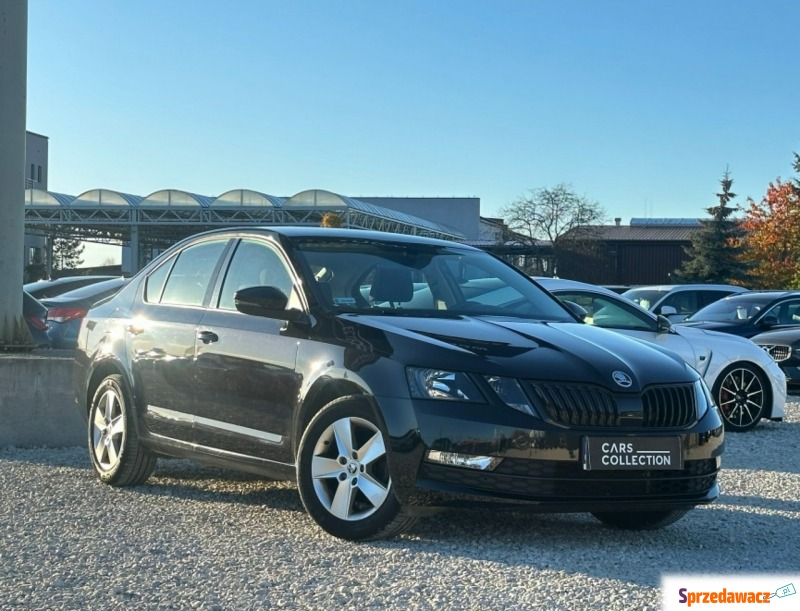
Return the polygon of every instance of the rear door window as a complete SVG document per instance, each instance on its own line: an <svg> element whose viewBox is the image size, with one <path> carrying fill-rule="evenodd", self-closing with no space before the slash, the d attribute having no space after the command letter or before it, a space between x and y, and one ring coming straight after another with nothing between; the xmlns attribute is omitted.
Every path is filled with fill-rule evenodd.
<svg viewBox="0 0 800 611"><path fill-rule="evenodd" d="M163 290L160 301L161 304L196 306L203 305L212 277L228 240L215 240L198 244L188 248L179 255L172 268Z"/></svg>

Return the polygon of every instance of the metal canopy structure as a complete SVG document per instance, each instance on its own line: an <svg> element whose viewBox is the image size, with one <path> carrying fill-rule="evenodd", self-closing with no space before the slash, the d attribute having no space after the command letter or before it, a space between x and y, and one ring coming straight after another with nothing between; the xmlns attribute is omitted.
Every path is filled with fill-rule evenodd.
<svg viewBox="0 0 800 611"><path fill-rule="evenodd" d="M25 231L56 237L68 237L89 241L115 243L130 246L137 270L156 253L197 232L223 226L262 225L320 225L325 212L339 214L344 227L424 236L452 240L463 240L465 236L455 229L417 217L374 205L324 190L306 190L286 199L247 189L232 190L215 197L206 196L175 189L159 190L145 197L104 189L94 189L75 196L34 189L25 189Z"/></svg>

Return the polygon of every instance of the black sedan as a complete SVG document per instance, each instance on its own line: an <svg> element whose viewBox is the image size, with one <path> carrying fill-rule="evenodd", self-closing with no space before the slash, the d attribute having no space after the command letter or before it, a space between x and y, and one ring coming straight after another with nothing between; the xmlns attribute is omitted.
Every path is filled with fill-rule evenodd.
<svg viewBox="0 0 800 611"><path fill-rule="evenodd" d="M301 499L312 518L326 531L343 539L362 540L395 535L433 507L500 507L549 512L590 512L606 524L627 529L653 529L672 523L695 506L718 497L717 475L724 443L722 419L699 375L675 354L581 322L576 315L522 273L483 251L450 242L367 231L293 227L212 231L184 240L148 265L115 296L89 312L81 326L74 374L78 403L86 420L90 458L101 481L113 486L139 485L151 475L158 455L188 457L202 462L297 481Z"/></svg>
<svg viewBox="0 0 800 611"><path fill-rule="evenodd" d="M763 332L752 337L752 341L765 350L776 362L786 376L787 384L793 391L800 390L800 327Z"/></svg>
<svg viewBox="0 0 800 611"><path fill-rule="evenodd" d="M724 298L711 304L700 310L686 320L683 324L710 330L728 333L748 338L768 330L791 327L800 327L800 291L749 291Z"/></svg>

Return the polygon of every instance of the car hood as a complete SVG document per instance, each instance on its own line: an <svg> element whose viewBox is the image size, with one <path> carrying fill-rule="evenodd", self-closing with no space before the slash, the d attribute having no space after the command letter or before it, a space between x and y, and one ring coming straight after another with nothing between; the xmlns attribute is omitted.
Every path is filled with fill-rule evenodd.
<svg viewBox="0 0 800 611"><path fill-rule="evenodd" d="M687 321L683 322L675 323L674 328L690 328L703 329L722 332L736 333L737 331L745 326L743 323L737 323L718 321Z"/></svg>
<svg viewBox="0 0 800 611"><path fill-rule="evenodd" d="M772 343L786 345L791 345L800 340L800 328L796 328L792 329L770 331L759 334L751 338L752 342L760 344L768 344Z"/></svg>
<svg viewBox="0 0 800 611"><path fill-rule="evenodd" d="M350 328L339 337L358 338L355 349L377 351L407 365L451 369L519 378L590 383L602 385L615 392L637 392L649 384L685 383L697 379L698 375L676 354L607 330L579 323L547 323L504 318L476 317L432 318L343 314L337 317L342 329ZM622 372L631 378L631 385L623 387L615 382L614 372Z"/></svg>
<svg viewBox="0 0 800 611"><path fill-rule="evenodd" d="M772 360L762 349L755 345L752 341L741 336L698 327L693 327L685 325L673 325L672 330L686 340L695 351L706 349L718 360L734 360L743 359L758 363L765 367L769 366ZM800 339L800 334L796 334L794 339Z"/></svg>

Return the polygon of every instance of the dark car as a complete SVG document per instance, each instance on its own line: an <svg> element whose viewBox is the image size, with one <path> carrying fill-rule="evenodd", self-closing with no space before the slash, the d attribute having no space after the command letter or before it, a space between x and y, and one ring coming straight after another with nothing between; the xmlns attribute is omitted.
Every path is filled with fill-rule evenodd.
<svg viewBox="0 0 800 611"><path fill-rule="evenodd" d="M750 291L724 298L702 309L687 319L684 323L700 328L734 334L743 337L750 338L764 331L783 328L800 327L800 291Z"/></svg>
<svg viewBox="0 0 800 611"><path fill-rule="evenodd" d="M152 474L157 456L187 457L205 463L296 481L306 510L324 530L343 539L362 540L395 535L433 507L502 507L547 512L590 512L606 524L629 529L657 528L672 523L694 506L715 500L723 441L723 420L699 374L671 352L583 323L561 303L518 270L483 251L451 242L368 231L294 227L212 231L184 240L144 268L116 296L91 310L81 326L74 374L78 403L88 423L89 454L100 481L117 486L141 484Z"/></svg>
<svg viewBox="0 0 800 611"><path fill-rule="evenodd" d="M46 318L47 312L47 308L40 302L27 292L23 291L23 317L26 322L32 338L35 347L45 347L51 345L47 334L48 327Z"/></svg>
<svg viewBox="0 0 800 611"><path fill-rule="evenodd" d="M99 282L116 278L115 276L101 275L92 275L90 276L68 276L52 280L42 280L24 284L23 289L39 300L57 296L72 290Z"/></svg>
<svg viewBox="0 0 800 611"><path fill-rule="evenodd" d="M623 296L655 314L664 316L673 322L682 321L706 306L720 299L730 295L748 291L745 287L723 284L677 284L673 285L640 286L622 292Z"/></svg>
<svg viewBox="0 0 800 611"><path fill-rule="evenodd" d="M47 334L52 348L68 349L76 347L79 328L82 319L93 305L117 293L128 281L123 278L112 278L81 287L51 298L43 299L41 303L47 308Z"/></svg>
<svg viewBox="0 0 800 611"><path fill-rule="evenodd" d="M794 391L800 390L800 327L768 331L754 336L750 339L763 349L771 356L786 375L787 385Z"/></svg>

